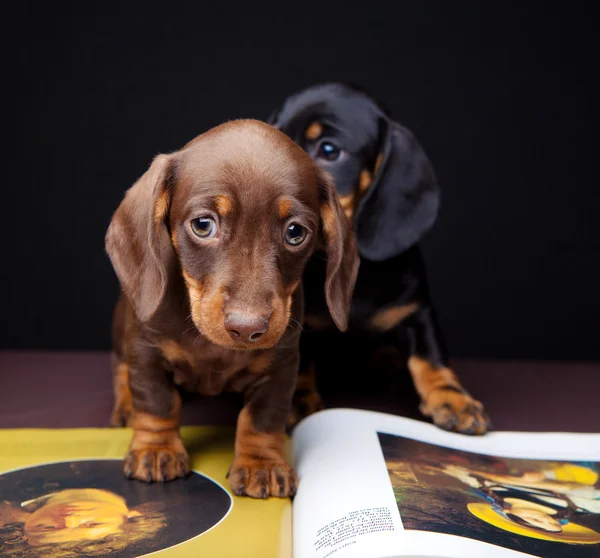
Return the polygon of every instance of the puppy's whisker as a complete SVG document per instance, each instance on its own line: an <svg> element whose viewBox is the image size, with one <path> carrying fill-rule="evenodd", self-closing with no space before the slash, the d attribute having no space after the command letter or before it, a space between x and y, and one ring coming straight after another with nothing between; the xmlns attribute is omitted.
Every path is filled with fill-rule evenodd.
<svg viewBox="0 0 600 558"><path fill-rule="evenodd" d="M288 327L292 327L292 324L290 323L289 322L293 322L296 324L297 324L301 331L304 331L304 329L301 323L295 319L291 317L289 319L288 326Z"/></svg>
<svg viewBox="0 0 600 558"><path fill-rule="evenodd" d="M196 328L195 324L192 324L191 326L185 329L182 333L182 335L184 335L189 332L195 329Z"/></svg>
<svg viewBox="0 0 600 558"><path fill-rule="evenodd" d="M278 343L277 347L278 351L280 349L293 349L297 348L297 346L296 344L284 345L279 345Z"/></svg>

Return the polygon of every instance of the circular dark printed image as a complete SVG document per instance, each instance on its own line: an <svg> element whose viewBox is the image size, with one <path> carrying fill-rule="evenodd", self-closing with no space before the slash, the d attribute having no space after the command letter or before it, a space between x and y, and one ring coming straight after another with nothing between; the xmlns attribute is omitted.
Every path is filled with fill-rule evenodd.
<svg viewBox="0 0 600 558"><path fill-rule="evenodd" d="M108 555L118 558L138 557L182 543L205 533L226 517L232 506L232 499L226 490L206 476L193 472L186 478L162 484L156 483L150 484L124 479L122 471L122 459L98 459L44 464L0 474L0 545L2 557L37 557L70 558Z"/></svg>

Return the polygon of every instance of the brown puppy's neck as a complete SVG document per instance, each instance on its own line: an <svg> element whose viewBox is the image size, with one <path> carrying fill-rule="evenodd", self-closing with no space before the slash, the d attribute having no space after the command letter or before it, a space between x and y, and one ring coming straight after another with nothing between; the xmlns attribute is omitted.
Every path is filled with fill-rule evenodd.
<svg viewBox="0 0 600 558"><path fill-rule="evenodd" d="M189 317L190 313L182 278L181 286L173 288L169 295L173 298L166 301L150 321L142 323L137 319L131 306L127 301L117 307L123 309L115 314L115 320L124 320L128 351L134 346L152 352L151 359L157 367L169 371L172 375L174 382L185 390L208 395L217 395L226 391L241 392L260 375L267 373L276 356L277 348L262 350L236 350L215 344L198 331ZM299 326L292 322L280 342L281 346L292 347L297 344L299 333ZM179 298L177 305L173 303L180 294Z"/></svg>

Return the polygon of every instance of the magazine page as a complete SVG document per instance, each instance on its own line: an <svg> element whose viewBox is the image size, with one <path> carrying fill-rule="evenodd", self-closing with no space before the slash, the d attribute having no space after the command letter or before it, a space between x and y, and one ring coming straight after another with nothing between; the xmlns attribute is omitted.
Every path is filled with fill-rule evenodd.
<svg viewBox="0 0 600 558"><path fill-rule="evenodd" d="M590 558L600 556L600 434L492 432L482 437L472 437L446 432L428 423L366 411L335 409L317 413L299 424L293 436L296 465L301 478L299 490L294 502L294 558L379 558L399 556L492 557L528 556Z"/></svg>
<svg viewBox="0 0 600 558"><path fill-rule="evenodd" d="M165 483L146 483L125 479L122 472L122 462L132 435L131 429L68 429L48 430L28 429L0 430L0 556L17 558L110 556L117 558L148 556L180 558L206 556L213 558L230 558L237 555L246 558L291 558L291 504L289 499L260 500L232 495L226 476L233 457L234 430L229 428L182 427L182 438L189 452L193 471L187 478Z"/></svg>

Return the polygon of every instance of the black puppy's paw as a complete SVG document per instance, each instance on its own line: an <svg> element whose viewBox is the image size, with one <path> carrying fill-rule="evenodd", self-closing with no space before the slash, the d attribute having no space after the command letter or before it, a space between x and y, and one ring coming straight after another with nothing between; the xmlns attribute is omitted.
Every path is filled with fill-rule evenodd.
<svg viewBox="0 0 600 558"><path fill-rule="evenodd" d="M453 388L441 387L430 392L426 400L421 403L420 410L426 416L431 417L434 423L441 428L450 431L471 435L478 435L485 434L491 427L491 422L481 403L473 398L467 392L463 393Z"/></svg>

